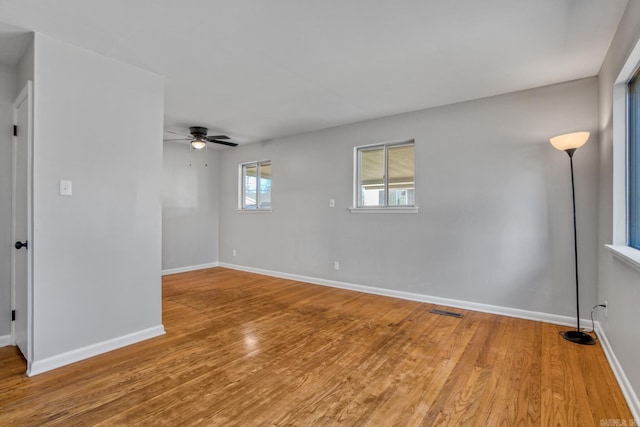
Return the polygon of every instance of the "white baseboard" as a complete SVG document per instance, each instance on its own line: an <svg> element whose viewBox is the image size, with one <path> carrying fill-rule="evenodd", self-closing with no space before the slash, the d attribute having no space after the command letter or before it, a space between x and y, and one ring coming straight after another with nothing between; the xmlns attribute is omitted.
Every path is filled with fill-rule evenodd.
<svg viewBox="0 0 640 427"><path fill-rule="evenodd" d="M166 275L186 272L204 269L211 268L220 266L218 262L213 262L215 263L211 263L189 266L181 267L162 270L162 276Z"/></svg>
<svg viewBox="0 0 640 427"><path fill-rule="evenodd" d="M40 360L28 362L27 375L32 376L57 368L82 360L138 342L159 336L166 333L162 324L157 326L91 345Z"/></svg>
<svg viewBox="0 0 640 427"><path fill-rule="evenodd" d="M621 389L636 423L640 422L640 401L628 378L625 373L614 352L608 340L604 329L601 327L600 322L596 322L596 330L598 338L618 383Z"/></svg>
<svg viewBox="0 0 640 427"><path fill-rule="evenodd" d="M457 308L507 316L567 326L575 326L576 319L572 317L500 306L492 305L461 300L438 297L415 293L368 286L298 275L279 272L268 270L225 263L217 263L222 267L259 274L337 288L391 297L408 300L428 303ZM585 319L581 319L581 326L591 328L591 322Z"/></svg>
<svg viewBox="0 0 640 427"><path fill-rule="evenodd" d="M11 345L11 335L0 335L0 347L8 346Z"/></svg>

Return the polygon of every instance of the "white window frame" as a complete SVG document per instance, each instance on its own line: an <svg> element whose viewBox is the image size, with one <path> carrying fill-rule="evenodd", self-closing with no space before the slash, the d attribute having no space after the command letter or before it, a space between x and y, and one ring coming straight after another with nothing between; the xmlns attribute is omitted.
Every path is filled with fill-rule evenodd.
<svg viewBox="0 0 640 427"><path fill-rule="evenodd" d="M628 111L628 83L634 75L640 64L640 42L638 42L627 60L614 84L613 91L613 206L613 223L612 244L606 245L616 258L630 266L640 271L640 251L628 245L628 211L627 206L628 196L627 175L628 165L627 154L628 138L627 129L628 119L627 115Z"/></svg>
<svg viewBox="0 0 640 427"><path fill-rule="evenodd" d="M414 138L409 140L371 144L354 147L353 156L354 161L353 200L352 207L348 209L352 213L393 213L414 214L419 212L419 208L416 202L415 186L417 172L415 165L415 150L416 146ZM387 205L388 201L387 164L387 152L389 147L398 147L401 146L414 146L414 204L405 206L391 206ZM359 206L360 178L360 151L370 150L378 148L385 148L384 163L385 175L384 179L385 191L385 206Z"/></svg>
<svg viewBox="0 0 640 427"><path fill-rule="evenodd" d="M267 163L272 166L272 161L267 159L255 161L246 162L239 164L238 173L239 173L238 180L238 206L235 212L258 213L272 212L272 208L260 208L260 193L259 186L261 173L260 172L261 166ZM244 171L247 166L256 166L256 180L257 184L256 191L256 208L246 208L245 203L245 188Z"/></svg>

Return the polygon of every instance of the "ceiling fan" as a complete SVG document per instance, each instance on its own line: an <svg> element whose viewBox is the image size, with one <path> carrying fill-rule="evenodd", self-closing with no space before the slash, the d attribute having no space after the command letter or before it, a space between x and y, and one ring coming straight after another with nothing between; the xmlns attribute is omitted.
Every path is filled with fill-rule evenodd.
<svg viewBox="0 0 640 427"><path fill-rule="evenodd" d="M238 144L227 140L231 139L226 135L207 135L208 131L207 127L199 127L195 126L189 128L192 137L171 131L167 131L165 132L183 136L183 138L177 139L167 139L163 141L190 141L191 146L195 149L201 149L206 147L206 143L209 142L234 147L238 146Z"/></svg>

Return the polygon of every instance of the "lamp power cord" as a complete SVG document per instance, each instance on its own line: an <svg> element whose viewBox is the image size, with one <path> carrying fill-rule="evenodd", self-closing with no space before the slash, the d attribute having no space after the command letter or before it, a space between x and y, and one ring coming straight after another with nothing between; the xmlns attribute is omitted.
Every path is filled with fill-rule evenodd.
<svg viewBox="0 0 640 427"><path fill-rule="evenodd" d="M595 310L599 308L606 308L606 304L597 304L592 308L590 316L591 318L592 325L592 329L590 330L584 330L584 332L588 333L592 333L595 337L597 340L597 334L595 333L595 329L594 314Z"/></svg>

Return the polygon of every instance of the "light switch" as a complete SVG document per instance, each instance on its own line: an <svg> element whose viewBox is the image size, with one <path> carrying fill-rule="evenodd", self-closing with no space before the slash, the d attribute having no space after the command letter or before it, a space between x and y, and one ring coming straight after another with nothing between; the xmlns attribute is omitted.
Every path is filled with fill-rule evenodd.
<svg viewBox="0 0 640 427"><path fill-rule="evenodd" d="M330 208L334 208L335 206L335 199L329 199L329 206Z"/></svg>
<svg viewBox="0 0 640 427"><path fill-rule="evenodd" d="M62 195L67 196L71 196L72 194L72 181L70 180L60 180L59 185L60 186L59 190L59 194Z"/></svg>

